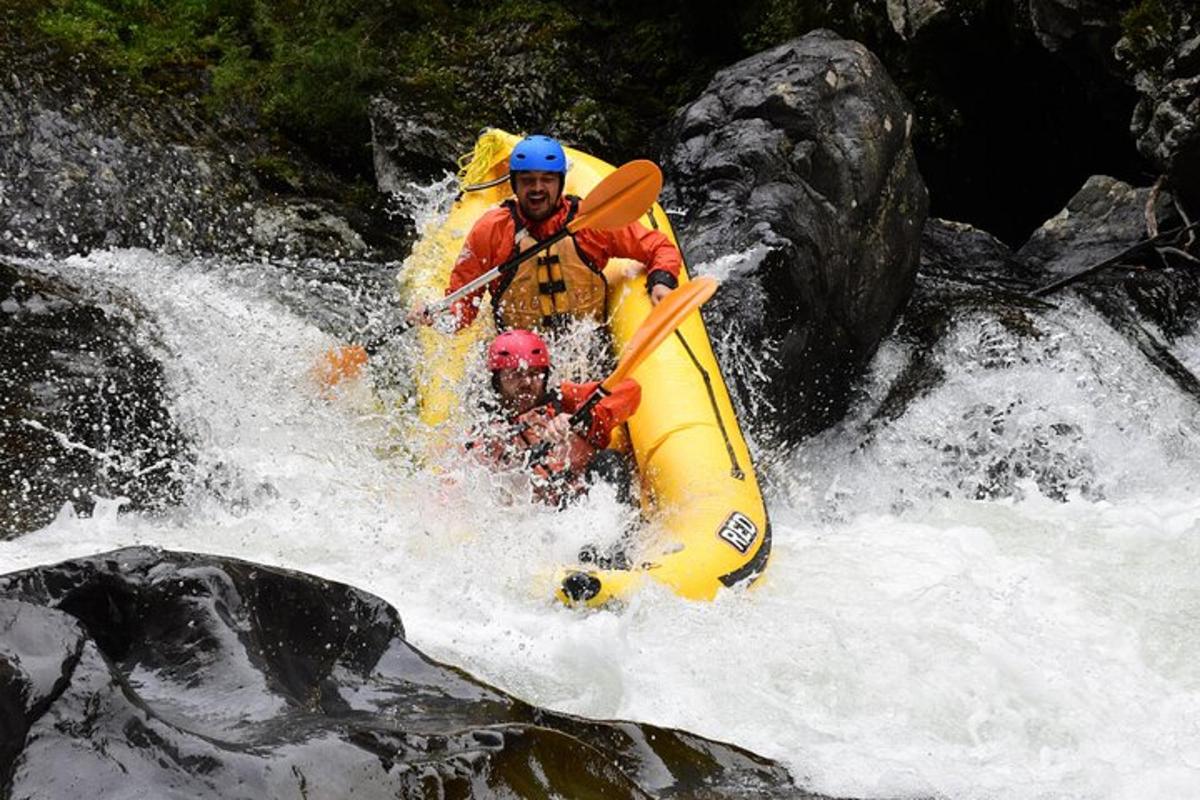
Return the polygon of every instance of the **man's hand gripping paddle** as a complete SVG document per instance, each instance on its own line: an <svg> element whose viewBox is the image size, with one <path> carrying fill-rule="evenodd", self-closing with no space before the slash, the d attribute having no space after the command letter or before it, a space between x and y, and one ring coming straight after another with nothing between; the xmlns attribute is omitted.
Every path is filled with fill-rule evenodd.
<svg viewBox="0 0 1200 800"><path fill-rule="evenodd" d="M447 310L460 298L490 283L503 274L512 272L524 261L544 251L565 237L584 229L606 230L620 228L636 220L652 207L662 187L662 175L655 163L645 160L634 160L619 167L598 183L581 202L575 218L556 234L492 269L428 307L427 313L436 314ZM328 351L316 366L315 376L323 389L328 390L341 381L356 377L370 356L391 338L413 327L413 323L406 321L364 345L353 345Z"/></svg>

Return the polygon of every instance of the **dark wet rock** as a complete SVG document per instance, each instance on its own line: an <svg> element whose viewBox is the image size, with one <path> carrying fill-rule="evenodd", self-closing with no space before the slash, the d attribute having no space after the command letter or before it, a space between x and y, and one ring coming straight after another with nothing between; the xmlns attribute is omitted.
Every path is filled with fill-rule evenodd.
<svg viewBox="0 0 1200 800"><path fill-rule="evenodd" d="M1170 350L1175 339L1192 331L1200 320L1200 297L1196 277L1200 270L1200 237L1193 232L1151 241L1151 236L1177 230L1184 221L1171 194L1150 188L1135 188L1106 176L1093 176L1058 215L1045 223L1020 250L1017 257L1046 272L1048 278L1062 278L1080 273L1108 261L1111 266L1087 274L1081 281L1062 291L1078 291L1112 326L1138 347L1149 360L1184 391L1200 401L1200 381Z"/></svg>
<svg viewBox="0 0 1200 800"><path fill-rule="evenodd" d="M1111 259L1115 264L1091 274L1075 285L1080 293L1184 390L1200 399L1200 383L1169 351L1170 343L1193 330L1200 319L1200 291L1197 287L1197 276L1200 272L1200 235L1194 231L1153 242L1149 238L1156 233L1166 234L1178 229L1183 221L1170 194L1147 188L1138 189L1106 177L1092 177L1059 214L1043 225L1017 255L1023 260L1044 270L1050 278L1068 277Z"/></svg>
<svg viewBox="0 0 1200 800"><path fill-rule="evenodd" d="M1028 297L1027 293L1035 286L1036 272L1017 258L1010 248L988 233L963 223L931 218L922 232L920 263L914 293L897 329L896 338L910 345L910 356L893 381L874 414L872 426L901 417L914 402L942 384L948 372L939 355L939 346L954 323L963 317L981 314L993 316L1003 328L1022 336L1038 337L1035 314L1046 305Z"/></svg>
<svg viewBox="0 0 1200 800"><path fill-rule="evenodd" d="M71 671L80 658L86 637L79 623L72 617L36 604L27 603L0 596L0 790L8 787L14 763L21 752L30 727L49 707L65 688Z"/></svg>
<svg viewBox="0 0 1200 800"><path fill-rule="evenodd" d="M457 169L457 159L464 153L470 152L473 142L456 129L452 120L444 119L435 110L419 108L384 97L373 99L369 109L372 132L372 146L377 186L381 192L395 194L403 192L410 183L427 183Z"/></svg>
<svg viewBox="0 0 1200 800"><path fill-rule="evenodd" d="M1113 50L1121 34L1121 9L1106 0L1028 0L1028 17L1030 26L1039 43L1048 51L1057 55L1072 67L1081 78L1092 84L1101 84L1110 99L1114 89L1127 82Z"/></svg>
<svg viewBox="0 0 1200 800"><path fill-rule="evenodd" d="M1063 212L1045 224L1017 254L987 233L959 223L931 219L925 226L916 288L895 335L907 355L865 424L864 436L873 436L909 411L914 403L942 386L955 369L952 359L966 357L980 370L1003 370L1032 358L1054 362L1053 346L1037 344L1044 336L1041 314L1068 292L1082 297L1171 381L1200 402L1200 382L1170 351L1174 338L1195 331L1200 321L1200 283L1184 258L1148 247L1130 252L1117 265L1041 299L1029 293L1059 275L1072 274L1127 250L1146 236L1146 208L1158 209L1157 227L1164 230L1173 223L1171 197L1097 176L1088 182ZM1043 495L1061 500L1071 495L1102 497L1084 433L1068 418L1056 419L1051 408L1028 409L1019 401L1011 404L977 403L961 410L962 435L949 442L927 441L922 443L941 452L941 475L949 493L982 499L1020 494L1020 482L1032 481ZM947 354L946 336L966 319L975 320L966 339ZM1030 426L1026 420L1032 411L1045 420Z"/></svg>
<svg viewBox="0 0 1200 800"><path fill-rule="evenodd" d="M0 749L0 782L13 797L126 797L133 786L143 796L184 796L193 798L446 797L514 797L815 798L793 787L784 769L744 750L674 730L624 722L597 722L538 709L477 681L463 671L434 663L406 642L397 612L372 594L306 575L224 558L132 548L0 577L0 707L14 711L4 723L11 734Z"/></svg>
<svg viewBox="0 0 1200 800"><path fill-rule="evenodd" d="M945 17L948 13L947 3L942 0L887 0L887 12L889 20L896 33L905 39L911 39L918 35L928 25Z"/></svg>
<svg viewBox="0 0 1200 800"><path fill-rule="evenodd" d="M987 232L959 222L931 218L922 233L921 262L914 291L894 336L892 353L901 359L887 379L859 399L864 409L851 434L864 447L891 434L897 424L909 438L908 455L932 475L933 490L948 497L991 499L1023 496L1030 486L1045 497L1061 500L1074 496L1097 498L1104 496L1086 434L1071 416L1022 397L972 399L969 392L944 412L947 429L908 426L901 420L921 402L967 371L977 376L1000 375L1038 361L1052 369L1056 353L1041 316L1050 306L1027 295L1040 273L1020 261L1009 247Z"/></svg>
<svg viewBox="0 0 1200 800"><path fill-rule="evenodd" d="M733 270L708 310L718 325L738 327L745 342L772 346L764 385L739 387L742 392L763 393L780 412L777 418L757 423L778 424L779 432L791 439L823 428L844 414L850 385L888 331L911 291L927 197L910 145L911 111L879 63L864 47L820 30L720 71L700 99L678 112L664 166L671 183L665 205L685 212L676 229L691 264L703 271L723 270L718 261L733 260Z"/></svg>
<svg viewBox="0 0 1200 800"><path fill-rule="evenodd" d="M1169 340L1174 340L1195 330L1200 321L1200 264L1190 265L1182 262L1178 265L1165 265L1160 268L1135 271L1124 279L1122 284L1138 313L1142 318L1150 320L1160 329Z"/></svg>
<svg viewBox="0 0 1200 800"><path fill-rule="evenodd" d="M1153 197L1150 188L1137 188L1108 176L1092 176L1057 215L1044 223L1019 250L1018 258L1043 270L1048 278L1058 278L1078 272L1119 254L1148 235L1148 219L1162 219L1164 229L1179 221L1171 205L1171 195L1160 192Z"/></svg>
<svg viewBox="0 0 1200 800"><path fill-rule="evenodd" d="M58 256L101 248L136 246L177 253L236 253L334 258L378 252L385 257L397 257L408 245L403 231L398 235L379 214L329 200L333 182L308 165L309 175L256 145L248 144L239 122L216 126L197 110L195 98L147 96L123 79L81 57L69 60L51 50L0 34L0 56L7 62L0 78L0 131L4 131L0 156L0 255ZM298 203L291 196L306 193L313 195Z"/></svg>
<svg viewBox="0 0 1200 800"><path fill-rule="evenodd" d="M0 539L31 530L48 523L67 502L86 514L97 498L127 498L129 509L159 511L180 500L191 460L188 442L170 412L161 367L136 337L131 323L118 312L98 306L61 282L0 261L0 405Z"/></svg>
<svg viewBox="0 0 1200 800"><path fill-rule="evenodd" d="M1010 248L990 233L964 223L934 218L926 222L921 239L919 278L935 279L940 278L987 286L1002 286L1018 291L1026 291L1031 288L1038 275L1028 264L1017 257Z"/></svg>
<svg viewBox="0 0 1200 800"><path fill-rule="evenodd" d="M216 249L244 244L252 221L243 205L257 190L252 180L227 159L221 160L202 150L160 135L160 128L187 129L198 139L204 134L182 113L164 116L144 110L117 84L108 91L127 100L119 105L93 87L62 83L54 72L44 73L35 69L13 69L0 79L0 129L7 133L0 152L0 181L5 196L0 203L0 252L31 255L62 254L115 246L142 246L179 251Z"/></svg>
<svg viewBox="0 0 1200 800"><path fill-rule="evenodd" d="M1129 280L1112 285L1092 285L1081 287L1080 292L1104 317L1112 326L1139 349L1145 357L1181 390L1200 404L1200 380L1171 350L1175 336L1156 325L1141 312L1147 308L1154 309L1153 305L1148 306L1144 286L1140 295L1140 302L1129 294ZM1190 332L1200 320L1200 310L1195 303L1197 295L1194 276L1164 271L1159 273L1159 286L1189 284L1191 307L1185 311L1192 324L1185 326ZM1170 313L1177 316L1178 312L1173 308Z"/></svg>
<svg viewBox="0 0 1200 800"><path fill-rule="evenodd" d="M327 254L335 258L361 258L370 254L370 249L364 239L346 220L335 213L326 205L309 200L300 200L255 208L251 233L252 240L259 250L287 256L305 256L311 254Z"/></svg>
<svg viewBox="0 0 1200 800"><path fill-rule="evenodd" d="M1138 73L1137 80L1142 96L1135 110L1131 126L1139 151L1169 177L1171 188L1195 211L1200 211L1200 33L1193 18L1189 17L1176 33L1182 39L1160 71L1146 70Z"/></svg>

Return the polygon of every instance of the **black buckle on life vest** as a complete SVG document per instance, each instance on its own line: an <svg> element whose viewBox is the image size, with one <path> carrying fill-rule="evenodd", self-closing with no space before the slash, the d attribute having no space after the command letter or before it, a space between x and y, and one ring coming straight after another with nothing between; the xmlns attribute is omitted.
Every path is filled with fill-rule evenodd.
<svg viewBox="0 0 1200 800"><path fill-rule="evenodd" d="M555 281L539 282L539 292L543 294L560 294L565 292L567 287L565 281L560 279Z"/></svg>
<svg viewBox="0 0 1200 800"><path fill-rule="evenodd" d="M541 266L547 266L560 263L560 259L557 253L545 256L540 256L536 258L537 264Z"/></svg>

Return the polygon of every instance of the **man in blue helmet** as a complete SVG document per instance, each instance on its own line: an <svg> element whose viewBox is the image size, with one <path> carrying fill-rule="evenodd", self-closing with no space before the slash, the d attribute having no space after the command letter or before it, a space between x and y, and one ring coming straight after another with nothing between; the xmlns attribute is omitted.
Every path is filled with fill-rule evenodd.
<svg viewBox="0 0 1200 800"><path fill-rule="evenodd" d="M604 324L607 320L607 284L602 271L611 257L628 258L644 263L647 273L647 289L654 304L676 287L682 259L677 249L664 234L634 222L621 229L603 231L584 229L576 232L487 285L498 329L555 330L572 319L592 319ZM525 251L562 230L578 211L579 198L563 194L568 163L562 146L550 137L535 134L520 141L512 150L509 161L510 184L515 196L481 216L472 228L451 273L447 295L521 251ZM458 300L451 308L458 329L468 326L478 313L483 288ZM429 324L432 320L421 305L409 313L409 319Z"/></svg>

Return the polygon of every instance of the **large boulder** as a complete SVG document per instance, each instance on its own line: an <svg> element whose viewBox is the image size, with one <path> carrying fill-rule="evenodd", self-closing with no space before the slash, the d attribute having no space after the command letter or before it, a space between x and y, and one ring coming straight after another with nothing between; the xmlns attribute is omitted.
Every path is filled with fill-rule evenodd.
<svg viewBox="0 0 1200 800"><path fill-rule="evenodd" d="M825 427L844 413L851 383L889 330L911 292L928 198L910 146L913 114L877 59L861 45L826 31L817 31L745 60L717 74L701 97L677 113L664 161L669 181L666 206L684 211L676 227L692 267L701 272L726 271L724 288L709 310L713 320L738 330L745 346L764 350L763 382L739 387L743 393L764 393L780 413L765 422L792 439Z"/></svg>
<svg viewBox="0 0 1200 800"><path fill-rule="evenodd" d="M1136 78L1141 97L1136 107L1131 126L1140 152L1169 178L1171 188L1193 211L1200 210L1200 31L1196 24L1200 17L1194 19L1189 12L1181 17L1182 22L1173 31L1178 42L1160 69L1148 68L1138 71Z"/></svg>
<svg viewBox="0 0 1200 800"><path fill-rule="evenodd" d="M596 722L536 708L426 657L406 641L400 617L383 600L351 587L298 573L232 559L131 548L0 577L0 750L0 783L15 797L65 798L154 797L229 798L619 797L624 798L815 798L793 786L786 769L743 750L676 730L623 722Z"/></svg>
<svg viewBox="0 0 1200 800"><path fill-rule="evenodd" d="M170 411L161 367L137 338L133 324L119 312L103 308L60 281L0 261L0 405L0 539L44 526L69 502L80 512L90 512L97 498L124 498L127 508L154 512L180 500L193 462L190 444Z"/></svg>

